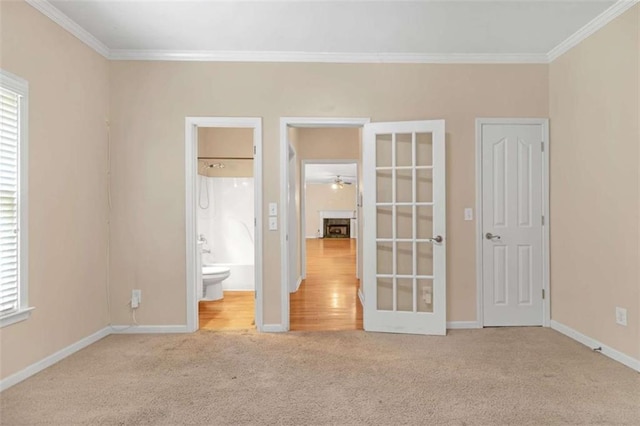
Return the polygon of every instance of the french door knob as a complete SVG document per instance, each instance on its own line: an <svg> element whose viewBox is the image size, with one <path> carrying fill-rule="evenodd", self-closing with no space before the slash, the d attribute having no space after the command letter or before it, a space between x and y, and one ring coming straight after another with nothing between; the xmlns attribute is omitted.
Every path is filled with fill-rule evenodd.
<svg viewBox="0 0 640 426"><path fill-rule="evenodd" d="M492 241L500 240L501 237L498 235L494 235L491 233L486 233L485 238Z"/></svg>
<svg viewBox="0 0 640 426"><path fill-rule="evenodd" d="M430 242L441 243L443 242L443 237L439 235L438 236L430 238L429 237Z"/></svg>

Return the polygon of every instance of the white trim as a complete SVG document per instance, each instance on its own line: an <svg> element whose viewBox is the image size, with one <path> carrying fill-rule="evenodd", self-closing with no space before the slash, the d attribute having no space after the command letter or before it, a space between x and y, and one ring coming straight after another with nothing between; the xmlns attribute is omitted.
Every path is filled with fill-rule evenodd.
<svg viewBox="0 0 640 426"><path fill-rule="evenodd" d="M73 20L54 6L48 0L26 0L27 3L49 18L102 56L108 59L110 58L110 49L89 32L83 28Z"/></svg>
<svg viewBox="0 0 640 426"><path fill-rule="evenodd" d="M111 334L148 334L183 333L190 333L191 331L187 325L115 325L111 325Z"/></svg>
<svg viewBox="0 0 640 426"><path fill-rule="evenodd" d="M273 333L280 332L284 332L289 331L281 324L264 324L261 331L266 332Z"/></svg>
<svg viewBox="0 0 640 426"><path fill-rule="evenodd" d="M254 159L254 205L255 227L254 240L255 262L255 322L257 331L264 331L262 326L263 316L263 249L262 244L263 238L262 173L262 119L258 117L185 117L185 201L186 259L186 294L187 330L191 332L198 330L198 315L196 293L196 279L197 275L196 266L196 222L195 193L197 170L197 127L229 127L254 128L253 141L255 150Z"/></svg>
<svg viewBox="0 0 640 426"><path fill-rule="evenodd" d="M329 118L307 117L280 117L280 171L280 225L281 257L281 323L284 331L288 331L290 327L289 314L290 309L289 300L288 270L288 245L286 241L286 231L288 227L287 196L287 188L289 173L288 160L288 127L297 127L301 128L308 127L322 128L341 127L347 127L356 128L361 127L370 122L370 118Z"/></svg>
<svg viewBox="0 0 640 426"><path fill-rule="evenodd" d="M64 348L34 363L20 371L0 380L0 392L3 391L16 384L55 364L61 360L111 334L111 330L108 326Z"/></svg>
<svg viewBox="0 0 640 426"><path fill-rule="evenodd" d="M640 372L640 360L634 358L608 346L571 328L554 320L550 320L550 326L552 329L573 339L592 349L600 347L601 348L600 352L604 355L636 371Z"/></svg>
<svg viewBox="0 0 640 426"><path fill-rule="evenodd" d="M546 62L550 63L571 49L602 28L632 7L640 0L619 0L611 6L554 48L548 52Z"/></svg>
<svg viewBox="0 0 640 426"><path fill-rule="evenodd" d="M295 288L294 292L297 292L301 284L303 279L301 275L300 277L298 277Z"/></svg>
<svg viewBox="0 0 640 426"><path fill-rule="evenodd" d="M280 51L209 51L187 50L140 50L112 49L108 58L115 60L184 61L241 62L267 62L324 63L403 63L426 64L478 64L547 63L547 54L478 54L456 53L437 54L421 53L397 53L393 52L381 53L348 52L344 53L334 52L308 52L300 51L296 52Z"/></svg>
<svg viewBox="0 0 640 426"><path fill-rule="evenodd" d="M22 308L17 311L8 314L0 317L0 328L26 320L30 317L31 313L35 308L33 307L28 307L26 308Z"/></svg>
<svg viewBox="0 0 640 426"><path fill-rule="evenodd" d="M549 153L550 149L549 128L549 120L544 118L477 118L475 124L476 188L476 201L475 205L476 211L476 289L477 323L480 328L484 327L483 290L483 243L482 226L483 222L482 207L482 151L481 147L482 125L487 124L534 124L543 126L544 148L542 155L543 169L542 173L543 183L542 207L545 220L542 231L543 235L542 241L543 287L545 298L543 302L543 326L549 327L550 321L550 301L551 297L550 286L550 252L549 243L550 239L549 176Z"/></svg>
<svg viewBox="0 0 640 426"><path fill-rule="evenodd" d="M446 324L446 328L449 329L476 329L481 328L477 321L448 321Z"/></svg>
<svg viewBox="0 0 640 426"><path fill-rule="evenodd" d="M364 294L362 291L362 287L361 285L358 289L358 296L362 307L364 310L365 302Z"/></svg>

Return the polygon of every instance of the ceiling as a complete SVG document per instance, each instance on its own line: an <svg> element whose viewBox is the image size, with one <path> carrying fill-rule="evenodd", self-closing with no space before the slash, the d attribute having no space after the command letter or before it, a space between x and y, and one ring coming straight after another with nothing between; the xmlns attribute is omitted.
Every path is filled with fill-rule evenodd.
<svg viewBox="0 0 640 426"><path fill-rule="evenodd" d="M118 0L26 0L106 56L115 59L229 60L272 61L371 62L548 62L550 53L577 35L589 35L589 25L617 16L637 1L591 0L549 0L389 1L288 1Z"/></svg>
<svg viewBox="0 0 640 426"><path fill-rule="evenodd" d="M338 175L339 175L344 182L352 183L356 182L357 167L355 163L349 164L305 164L305 183L333 183Z"/></svg>

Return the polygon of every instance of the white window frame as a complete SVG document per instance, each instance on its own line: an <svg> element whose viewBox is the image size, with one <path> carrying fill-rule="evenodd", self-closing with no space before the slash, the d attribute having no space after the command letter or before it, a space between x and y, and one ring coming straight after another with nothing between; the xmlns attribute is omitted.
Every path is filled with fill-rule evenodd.
<svg viewBox="0 0 640 426"><path fill-rule="evenodd" d="M19 266L18 273L18 300L19 305L17 310L0 317L0 328L28 319L33 309L28 303L28 100L28 82L20 77L0 69L0 86L21 96L19 107L19 128L18 153L18 259Z"/></svg>

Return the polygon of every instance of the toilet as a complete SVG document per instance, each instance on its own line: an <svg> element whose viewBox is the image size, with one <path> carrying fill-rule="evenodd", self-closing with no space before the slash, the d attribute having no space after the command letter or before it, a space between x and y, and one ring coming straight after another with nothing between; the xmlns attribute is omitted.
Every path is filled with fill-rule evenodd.
<svg viewBox="0 0 640 426"><path fill-rule="evenodd" d="M223 289L222 282L230 276L230 270L228 267L207 265L202 268L203 300L219 300L223 298Z"/></svg>

